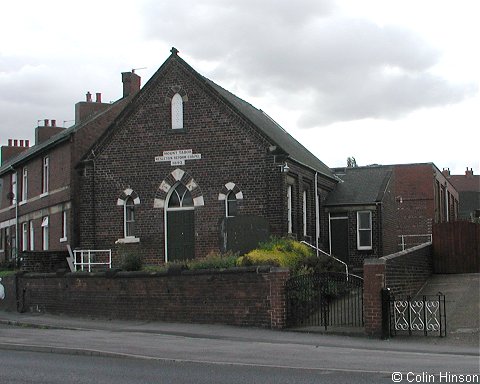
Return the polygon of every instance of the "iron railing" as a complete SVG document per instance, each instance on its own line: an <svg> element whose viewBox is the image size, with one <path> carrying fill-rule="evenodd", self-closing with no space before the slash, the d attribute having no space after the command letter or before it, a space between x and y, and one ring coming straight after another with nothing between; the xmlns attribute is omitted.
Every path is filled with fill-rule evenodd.
<svg viewBox="0 0 480 384"><path fill-rule="evenodd" d="M420 245L427 242L432 242L432 234L422 234L418 235L399 235L398 237L400 241L400 244L398 244L402 251L406 249L411 248L415 246Z"/></svg>
<svg viewBox="0 0 480 384"><path fill-rule="evenodd" d="M433 295L417 297L396 297L392 295L386 295L389 302L389 320L390 336L405 334L412 335L436 335L442 337L446 337L446 316L445 295L441 293L437 295Z"/></svg>
<svg viewBox="0 0 480 384"><path fill-rule="evenodd" d="M348 281L346 274L331 272L292 277L286 282L287 312L287 326L323 326L326 330L329 326L350 327L363 327L363 279L351 274Z"/></svg>

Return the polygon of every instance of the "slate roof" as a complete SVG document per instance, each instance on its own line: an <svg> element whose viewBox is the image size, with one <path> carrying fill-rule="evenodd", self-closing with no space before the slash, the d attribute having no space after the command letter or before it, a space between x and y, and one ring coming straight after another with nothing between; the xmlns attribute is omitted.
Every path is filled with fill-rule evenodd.
<svg viewBox="0 0 480 384"><path fill-rule="evenodd" d="M44 141L29 148L5 162L0 168L0 175L1 175L10 170L10 166L20 164L58 144L70 138L70 135L74 133L95 119L110 111L111 107L126 99L122 98L113 103L103 111L94 114L90 117L81 122L63 130Z"/></svg>
<svg viewBox="0 0 480 384"><path fill-rule="evenodd" d="M283 150L288 153L290 158L302 164L307 166L328 177L337 180L330 168L321 161L294 138L283 128L264 112L254 107L254 106L226 90L212 81L202 76L206 83L213 88L241 114L256 126L268 137Z"/></svg>
<svg viewBox="0 0 480 384"><path fill-rule="evenodd" d="M334 190L329 194L325 202L325 206L350 205L355 205L370 204L383 201L382 200L393 170L392 166L369 166L365 167L343 168L333 168L335 174L341 181L336 185Z"/></svg>

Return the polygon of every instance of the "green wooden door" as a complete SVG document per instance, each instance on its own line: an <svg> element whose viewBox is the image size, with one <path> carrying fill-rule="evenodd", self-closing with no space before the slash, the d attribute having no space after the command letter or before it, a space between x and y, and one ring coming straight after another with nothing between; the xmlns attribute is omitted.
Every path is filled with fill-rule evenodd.
<svg viewBox="0 0 480 384"><path fill-rule="evenodd" d="M167 232L167 256L169 262L176 261L185 260L194 258L194 210L179 210L177 211L167 211L167 223L168 227Z"/></svg>

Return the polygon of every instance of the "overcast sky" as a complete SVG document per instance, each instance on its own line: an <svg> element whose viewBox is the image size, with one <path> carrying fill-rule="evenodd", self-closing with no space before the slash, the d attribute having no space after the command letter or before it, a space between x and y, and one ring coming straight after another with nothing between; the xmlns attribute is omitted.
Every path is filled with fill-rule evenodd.
<svg viewBox="0 0 480 384"><path fill-rule="evenodd" d="M330 167L345 166L347 157L354 156L358 165L433 162L441 169L448 166L452 173L463 174L467 166L479 174L480 144L480 73L479 24L480 4L479 0L361 0L236 0L139 0L133 1L113 0L53 1L20 0L2 3L0 31L0 144L5 145L9 138L33 140L35 126L44 119L56 119L58 125L73 125L75 103L84 100L87 92L101 92L103 101L116 101L122 94L121 73L136 68L144 84L168 57L172 46L176 46L183 58L199 72L267 113Z"/></svg>

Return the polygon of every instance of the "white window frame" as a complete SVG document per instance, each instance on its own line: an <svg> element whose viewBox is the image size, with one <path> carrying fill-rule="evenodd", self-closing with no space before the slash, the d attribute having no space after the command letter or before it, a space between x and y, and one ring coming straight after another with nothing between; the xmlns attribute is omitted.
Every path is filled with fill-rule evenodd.
<svg viewBox="0 0 480 384"><path fill-rule="evenodd" d="M44 196L48 194L49 190L49 157L47 156L43 158L42 169L42 192L41 196Z"/></svg>
<svg viewBox="0 0 480 384"><path fill-rule="evenodd" d="M131 196L127 196L127 197L124 202L124 238L127 239L131 239L135 238L135 234L134 233L129 235L127 234L128 230L128 223L133 223L134 226L135 224L135 204L134 200ZM131 202L133 220L128 220L127 211L127 210L129 206L127 204L130 200Z"/></svg>
<svg viewBox="0 0 480 384"><path fill-rule="evenodd" d="M11 205L13 206L16 204L17 200L17 192L18 194L17 185L17 173L15 170L11 175L11 189L12 197L10 201Z"/></svg>
<svg viewBox="0 0 480 384"><path fill-rule="evenodd" d="M372 211L357 211L357 249L360 250L371 250L373 245L372 240ZM370 245L366 246L361 244L360 236L360 232L367 232L367 230L370 234ZM360 228L360 215L362 214L368 214L369 216L369 228Z"/></svg>
<svg viewBox="0 0 480 384"><path fill-rule="evenodd" d="M24 167L22 171L22 190L21 203L25 203L27 201L28 191L28 171L27 167Z"/></svg>
<svg viewBox="0 0 480 384"><path fill-rule="evenodd" d="M306 237L307 235L307 192L305 189L303 192L303 236Z"/></svg>
<svg viewBox="0 0 480 384"><path fill-rule="evenodd" d="M291 234L293 230L292 215L292 185L288 183L287 190L287 234Z"/></svg>
<svg viewBox="0 0 480 384"><path fill-rule="evenodd" d="M62 236L59 241L62 242L68 241L67 240L67 212L68 211L64 210L62 212Z"/></svg>
<svg viewBox="0 0 480 384"><path fill-rule="evenodd" d="M22 251L28 251L29 242L28 235L28 222L23 222L22 225Z"/></svg>
<svg viewBox="0 0 480 384"><path fill-rule="evenodd" d="M30 246L30 250L33 251L35 247L34 229L34 224L33 220L30 220L29 223L29 231L30 233L29 238Z"/></svg>
<svg viewBox="0 0 480 384"><path fill-rule="evenodd" d="M183 101L182 96L178 93L177 93L172 97L171 104L171 113L172 129L183 129L184 127L183 116Z"/></svg>
<svg viewBox="0 0 480 384"><path fill-rule="evenodd" d="M49 218L50 217L46 216L42 218L42 223L41 225L42 229L42 250L47 251L49 248Z"/></svg>
<svg viewBox="0 0 480 384"><path fill-rule="evenodd" d="M233 217L236 215L231 214L229 207L229 201L234 202L237 206L238 200L235 193L234 193L232 189L231 191L229 191L225 199L225 211L226 217ZM233 197L233 199L229 199L232 195Z"/></svg>

